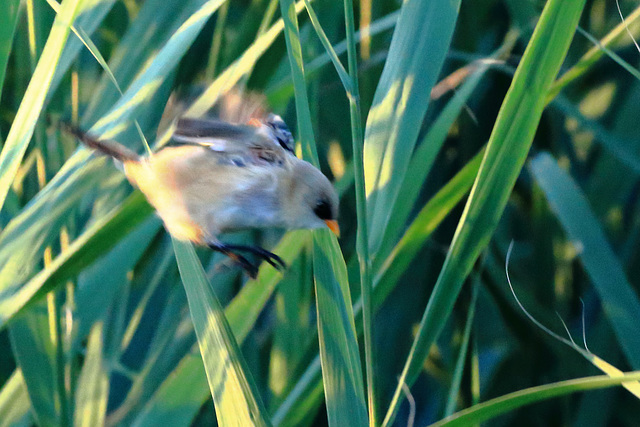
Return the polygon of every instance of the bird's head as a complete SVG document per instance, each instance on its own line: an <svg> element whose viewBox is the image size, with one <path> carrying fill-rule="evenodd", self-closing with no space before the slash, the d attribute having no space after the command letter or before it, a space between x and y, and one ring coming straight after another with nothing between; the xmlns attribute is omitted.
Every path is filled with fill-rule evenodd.
<svg viewBox="0 0 640 427"><path fill-rule="evenodd" d="M283 218L287 228L318 228L326 226L339 236L340 232L337 221L339 205L338 195L327 177L310 163L301 160L294 163L290 186L285 194L283 206Z"/></svg>

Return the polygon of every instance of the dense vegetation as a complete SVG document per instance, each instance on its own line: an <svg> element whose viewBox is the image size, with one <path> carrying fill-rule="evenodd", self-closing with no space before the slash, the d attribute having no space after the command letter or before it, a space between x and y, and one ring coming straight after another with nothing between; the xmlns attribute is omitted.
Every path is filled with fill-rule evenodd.
<svg viewBox="0 0 640 427"><path fill-rule="evenodd" d="M0 425L270 425L427 425L433 423L507 425L637 426L640 392L637 372L621 380L622 373L640 369L640 136L640 47L640 9L635 1L591 0L379 1L279 0L2 0L0 17ZM206 115L231 91L261 94L269 110L281 115L295 134L299 155L319 166L334 181L341 198L340 240L325 230L244 232L226 237L229 241L260 244L280 255L290 266L284 275L264 263L255 281L222 256L170 238L142 194L132 188L112 162L83 148L58 126L63 120L140 151L160 148L172 136L169 117Z"/></svg>

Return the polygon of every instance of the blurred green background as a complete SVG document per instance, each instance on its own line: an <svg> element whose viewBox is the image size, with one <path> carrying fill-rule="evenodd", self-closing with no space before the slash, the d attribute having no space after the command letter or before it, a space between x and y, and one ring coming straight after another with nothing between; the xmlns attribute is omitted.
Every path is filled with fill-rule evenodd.
<svg viewBox="0 0 640 427"><path fill-rule="evenodd" d="M222 396L252 405L265 423L290 426L343 425L367 413L367 370L374 377L376 424L427 425L481 402L536 386L601 374L597 360L558 341L531 322L514 297L505 278L507 249L514 242L508 268L515 293L530 314L549 329L574 341L621 371L640 370L640 214L640 48L640 8L635 1L588 0L572 2L520 0L434 1L361 0L353 5L356 36L352 41L344 17L351 3L321 0L299 4L286 23L289 39L286 44L280 15L292 2L284 0L63 0L3 0L0 10L0 302L0 426L59 425L211 425L235 413L216 399ZM142 153L145 139L153 149L168 141L166 118L180 108L191 116L206 114L231 89L264 94L266 106L287 121L306 159L317 149L320 168L334 181L341 197L340 244L322 232L269 230L230 234L225 241L258 244L281 255L290 266L284 275L264 265L255 281L219 254L196 250L208 281L203 281L188 248L175 247L182 264L179 272L171 239L142 197L109 160L94 156L58 128L59 121L70 121L100 137L114 139ZM574 392L530 405L500 406L488 426L635 426L640 416L640 392L617 387L584 392L581 385ZM371 290L373 367L365 357L360 282L364 270L364 288ZM482 157L478 154L491 138L472 205L462 214ZM224 394L233 372L244 372L248 380L241 394ZM204 334L220 332L221 341L207 349ZM240 349L229 338L217 297ZM368 234L357 236L358 220L368 223ZM406 365L408 370L404 392L398 381ZM579 20L574 40L569 16ZM322 44L323 36L335 48L336 56ZM535 112L548 103L539 120ZM204 313L195 314L198 300Z"/></svg>

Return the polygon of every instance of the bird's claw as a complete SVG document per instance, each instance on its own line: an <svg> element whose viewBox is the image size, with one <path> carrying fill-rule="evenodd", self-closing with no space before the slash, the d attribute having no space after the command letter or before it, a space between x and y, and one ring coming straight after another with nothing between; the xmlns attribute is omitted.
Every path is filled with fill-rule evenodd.
<svg viewBox="0 0 640 427"><path fill-rule="evenodd" d="M251 253L257 257L267 262L279 271L286 269L286 264L279 256L260 247L256 246L237 245L222 243L214 243L209 245L210 248L226 255L243 268L252 279L257 278L258 269L258 265L253 264L243 256L237 253L237 251L243 251Z"/></svg>
<svg viewBox="0 0 640 427"><path fill-rule="evenodd" d="M240 250L245 250L251 253L258 257L267 262L275 268L281 271L286 269L287 267L286 263L277 255L264 249L260 247L254 246L244 246L237 249Z"/></svg>

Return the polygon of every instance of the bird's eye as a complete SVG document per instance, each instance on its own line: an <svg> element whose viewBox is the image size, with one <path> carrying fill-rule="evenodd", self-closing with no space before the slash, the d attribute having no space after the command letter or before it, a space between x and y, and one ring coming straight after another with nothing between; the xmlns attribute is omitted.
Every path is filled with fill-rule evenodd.
<svg viewBox="0 0 640 427"><path fill-rule="evenodd" d="M331 207L328 201L324 200L319 200L321 201L318 201L315 208L314 207L314 212L317 217L323 220L329 220L333 219L332 216L332 212Z"/></svg>

